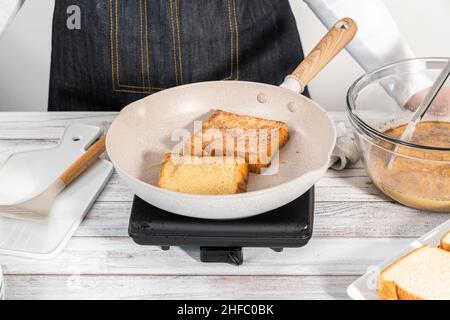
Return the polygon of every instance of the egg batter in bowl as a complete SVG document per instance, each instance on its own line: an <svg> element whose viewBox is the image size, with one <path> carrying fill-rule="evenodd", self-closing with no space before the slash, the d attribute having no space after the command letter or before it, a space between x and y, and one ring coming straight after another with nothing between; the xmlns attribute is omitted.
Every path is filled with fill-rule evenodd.
<svg viewBox="0 0 450 320"><path fill-rule="evenodd" d="M373 146L366 160L367 171L376 186L389 196L399 202L412 207L431 211L450 212L450 152L437 148L450 148L450 122L438 121L424 121L417 126L411 138L410 142L417 145L430 147L428 148L415 148L407 146L401 146L394 152L393 144L383 141ZM385 131L384 135L399 139L407 125L401 125Z"/></svg>
<svg viewBox="0 0 450 320"><path fill-rule="evenodd" d="M348 114L358 148L366 170L375 185L388 196L397 201L408 206L428 211L450 212L450 80L445 84L422 120L416 127L409 141L402 140L402 134L427 91L449 62L449 58L418 58L398 62L382 67L359 78L350 88L347 97L347 106Z"/></svg>

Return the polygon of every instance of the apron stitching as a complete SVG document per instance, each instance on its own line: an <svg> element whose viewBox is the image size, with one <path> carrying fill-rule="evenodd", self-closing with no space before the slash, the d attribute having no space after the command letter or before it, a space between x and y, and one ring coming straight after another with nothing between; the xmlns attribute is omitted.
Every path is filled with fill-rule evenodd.
<svg viewBox="0 0 450 320"><path fill-rule="evenodd" d="M148 83L148 84L150 88L152 87L151 82L151 78L150 59L149 39L149 35L148 28L149 30L148 21L148 0L146 0L144 1L145 11L145 16L144 14L145 20L145 32L146 52L147 71Z"/></svg>
<svg viewBox="0 0 450 320"><path fill-rule="evenodd" d="M117 82L120 89L123 90L122 88L132 88L144 90L146 89L140 86L129 85L121 84L120 81L120 77L119 48L120 47L119 42L119 37L118 32L119 28L118 17L119 16L118 11L118 0L116 0L116 52L116 66L117 66L116 70ZM143 93L142 91L134 90L128 90L127 92ZM141 67L142 65L142 60L141 62ZM142 48L141 46L141 50L142 52ZM142 47L142 42L141 45Z"/></svg>
<svg viewBox="0 0 450 320"><path fill-rule="evenodd" d="M110 34L111 60L111 71L113 88L114 92L116 90L116 86L114 72L114 68L113 66L114 62L114 58L113 39L113 28L112 24L113 18L112 0L109 1L110 7L109 5L110 11Z"/></svg>
<svg viewBox="0 0 450 320"><path fill-rule="evenodd" d="M144 49L143 22L143 13L142 6L143 8L142 1L143 0L139 0L139 4L140 22L140 43L141 63L141 70L142 82L142 86L145 87L145 81L144 62Z"/></svg>
<svg viewBox="0 0 450 320"><path fill-rule="evenodd" d="M232 79L233 75L234 66L233 47L234 47L233 42L233 30L232 19L231 15L232 15L231 9L231 5L230 1L232 0L227 0L228 5L227 7L228 11L228 15L230 34L230 55L231 71L230 76L227 77L223 80L228 80Z"/></svg>
<svg viewBox="0 0 450 320"><path fill-rule="evenodd" d="M236 0L228 0L228 15L230 34L230 56L231 68L230 75L223 80L233 80L235 69L236 71L236 80L240 79L239 78L239 32L237 14L236 4Z"/></svg>
<svg viewBox="0 0 450 320"><path fill-rule="evenodd" d="M173 53L174 67L176 82L177 85L179 85L178 72L177 57L176 38L176 34L175 36L176 30L174 20L173 4L173 0L171 0L169 1L170 7L170 13L172 32L172 39Z"/></svg>
<svg viewBox="0 0 450 320"><path fill-rule="evenodd" d="M236 43L236 66L237 72L236 79L239 80L239 32L237 15L236 2L238 0L233 0L234 6L234 19L235 25Z"/></svg>
<svg viewBox="0 0 450 320"><path fill-rule="evenodd" d="M182 85L183 83L183 73L182 54L182 50L180 38L181 38L180 35L179 16L179 0L175 0L176 10L176 24L177 28L178 48L179 59L180 71L180 81Z"/></svg>
<svg viewBox="0 0 450 320"><path fill-rule="evenodd" d="M111 68L113 87L114 91L122 92L143 93L162 90L167 88L151 87L150 58L148 33L148 0L144 0L145 12L142 12L143 0L139 0L141 44L141 70L143 86L124 85L120 83L119 48L119 40L118 31L119 27L118 18L118 0L115 1L115 38L114 40L113 5L113 0L110 0L110 21ZM183 84L183 73L182 50L179 17L179 0L169 0L170 8L170 15L172 31L173 56L175 76L177 85ZM231 66L230 75L223 80L233 80L235 68L236 70L236 80L239 80L239 35L236 0L228 0L228 15L230 35L230 58ZM148 87L145 83L145 73L144 68L146 60ZM144 42L145 44L146 57L144 59ZM131 90L127 88L139 89L143 91ZM115 39L115 51L113 43ZM114 69L114 57L116 61ZM145 22L145 29L142 27Z"/></svg>
<svg viewBox="0 0 450 320"><path fill-rule="evenodd" d="M114 21L113 16L113 0L110 0L110 17L111 21L110 26L110 30L111 40L110 38L112 61L111 65L113 85L113 90L118 92L141 93L150 93L154 91L160 91L166 88L160 88L148 86L145 86L145 80L144 82L144 86L137 86L121 84L120 82L119 47L119 40L118 31L119 27L118 20L118 0L115 1L115 32L113 30ZM141 44L141 52L143 52L142 43ZM141 90L132 90L127 88L137 89ZM113 42L115 42L115 48L114 46ZM114 37L114 33L115 33L115 40ZM142 68L144 67L142 63Z"/></svg>
<svg viewBox="0 0 450 320"><path fill-rule="evenodd" d="M120 83L119 70L119 66L118 49L119 51L118 43L119 45L118 36L118 0L116 0L115 3L115 37L116 43L115 41L116 55L115 54L116 61L116 77L119 88L121 86Z"/></svg>
<svg viewBox="0 0 450 320"><path fill-rule="evenodd" d="M140 88L142 87L137 87L146 91L141 91L129 89L116 89L113 91L118 92L135 93L144 94L148 93L157 92L162 90L164 89L159 89L146 87ZM122 87L127 87L126 85L122 85ZM151 90L153 91L150 91Z"/></svg>

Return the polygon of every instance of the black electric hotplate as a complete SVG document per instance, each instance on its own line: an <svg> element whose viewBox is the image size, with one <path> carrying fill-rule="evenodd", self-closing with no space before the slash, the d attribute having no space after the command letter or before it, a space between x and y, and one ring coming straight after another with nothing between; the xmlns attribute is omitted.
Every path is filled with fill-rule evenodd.
<svg viewBox="0 0 450 320"><path fill-rule="evenodd" d="M300 197L282 207L269 212L245 219L229 220L211 220L190 218L167 212L151 205L136 196L133 202L129 226L129 235L137 244L159 246L164 250L168 250L172 246L199 246L201 251L201 262L226 262L239 265L243 262L242 247L267 247L280 252L283 248L292 247L300 247L306 245L312 235L313 227L314 203L314 187Z"/></svg>

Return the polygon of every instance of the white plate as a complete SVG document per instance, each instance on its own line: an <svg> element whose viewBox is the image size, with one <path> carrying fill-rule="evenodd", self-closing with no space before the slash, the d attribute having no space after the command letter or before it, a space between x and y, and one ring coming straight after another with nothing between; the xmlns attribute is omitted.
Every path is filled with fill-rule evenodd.
<svg viewBox="0 0 450 320"><path fill-rule="evenodd" d="M369 271L352 283L347 289L347 293L353 300L378 300L378 293L377 291L378 279L380 272L409 252L424 245L429 245L433 247L439 246L440 241L445 234L450 230L450 220L447 221L410 244L396 255L388 259L380 264L369 269Z"/></svg>

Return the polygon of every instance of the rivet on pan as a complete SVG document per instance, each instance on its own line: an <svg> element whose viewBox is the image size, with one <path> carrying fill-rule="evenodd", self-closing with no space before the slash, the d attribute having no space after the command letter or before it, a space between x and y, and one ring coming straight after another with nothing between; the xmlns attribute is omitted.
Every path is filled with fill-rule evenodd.
<svg viewBox="0 0 450 320"><path fill-rule="evenodd" d="M291 112L295 112L299 109L299 105L295 102L289 102L287 106L288 110Z"/></svg>
<svg viewBox="0 0 450 320"><path fill-rule="evenodd" d="M263 104L268 102L269 98L267 95L268 94L263 93L259 93L257 96L257 101L261 103L263 103Z"/></svg>

